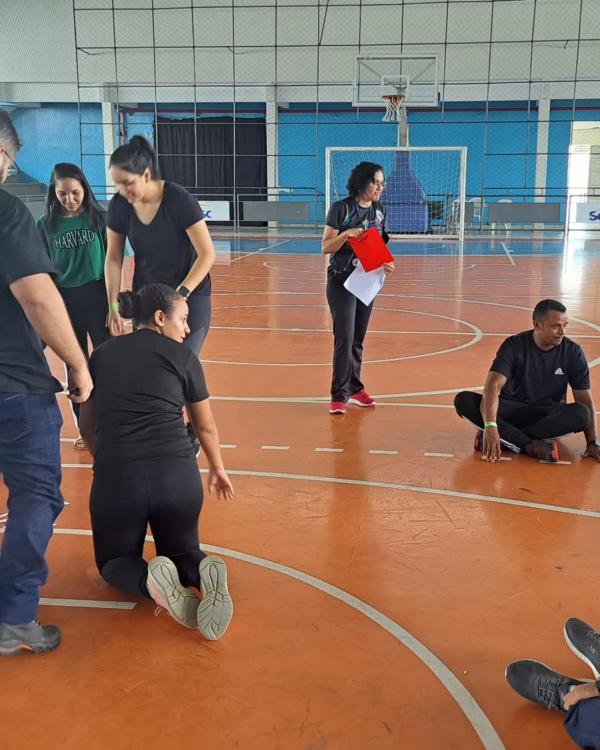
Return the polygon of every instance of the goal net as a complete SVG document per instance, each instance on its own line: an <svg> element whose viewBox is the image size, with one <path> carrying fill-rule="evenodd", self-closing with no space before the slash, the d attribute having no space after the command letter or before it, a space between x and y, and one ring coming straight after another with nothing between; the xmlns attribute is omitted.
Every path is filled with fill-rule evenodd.
<svg viewBox="0 0 600 750"><path fill-rule="evenodd" d="M328 147L326 151L326 212L331 204L347 196L346 184L351 170L361 161L373 162L382 165L386 185L381 199L386 208L386 229L390 235L434 235L446 238L464 239L464 216L466 177L466 147L388 147L369 148L359 147Z"/></svg>

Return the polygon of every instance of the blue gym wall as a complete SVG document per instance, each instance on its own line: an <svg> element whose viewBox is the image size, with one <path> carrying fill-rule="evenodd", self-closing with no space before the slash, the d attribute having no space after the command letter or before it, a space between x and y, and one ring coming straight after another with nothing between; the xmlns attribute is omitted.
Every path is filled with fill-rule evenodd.
<svg viewBox="0 0 600 750"><path fill-rule="evenodd" d="M514 200L531 200L533 195L537 130L537 109L526 102L491 103L488 109L481 102L446 105L445 112L412 110L409 115L411 146L468 146L467 196L485 196L487 201L508 197ZM317 219L321 220L319 203L325 191L324 156L325 146L394 146L396 139L396 125L381 123L381 111L362 110L358 113L342 104L320 105L317 116L314 105L293 105L279 111L278 142L279 187L295 190L286 197L299 200L308 199L317 192ZM56 161L80 162L83 150L83 167L98 197L102 198L105 183L101 108L99 104L68 105L47 103L37 107L18 107L11 113L24 145L17 159L21 170L45 185ZM568 152L572 120L600 120L600 100L578 101L574 111L572 101L557 100L552 102L549 136L547 186L549 196L565 201L561 195L566 192ZM152 138L153 107L148 111L129 112L124 116L128 138L137 133ZM180 112L169 116L189 117L193 115L193 106L176 105ZM167 104L158 108L165 113L174 109ZM226 115L227 105L219 105L220 112ZM259 116L254 112L242 113L238 110L238 115ZM246 105L249 110L264 105Z"/></svg>
<svg viewBox="0 0 600 750"><path fill-rule="evenodd" d="M54 165L58 162L70 162L81 165L89 181L98 198L104 198L104 188L105 182L103 149L102 118L101 106L97 104L83 104L80 108L72 104L47 104L36 107L19 107L12 111L11 115L23 145L17 160L20 169L35 180L47 186L49 177ZM81 152L86 155L81 163Z"/></svg>

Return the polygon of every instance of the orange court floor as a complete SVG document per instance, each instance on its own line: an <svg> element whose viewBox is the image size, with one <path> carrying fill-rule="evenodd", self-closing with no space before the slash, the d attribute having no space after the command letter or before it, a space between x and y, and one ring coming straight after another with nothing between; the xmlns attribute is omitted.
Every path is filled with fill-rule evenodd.
<svg viewBox="0 0 600 750"><path fill-rule="evenodd" d="M4 750L197 750L365 750L477 750L561 750L573 747L557 715L523 702L505 684L504 666L516 658L536 658L572 676L589 676L561 639L564 619L575 615L600 629L600 465L581 457L585 443L581 435L560 440L562 464L549 465L508 453L500 464L488 464L472 451L473 429L457 417L451 404L457 390L481 388L497 347L506 336L530 328L531 308L543 297L561 298L572 315L568 334L582 345L592 366L600 362L600 255L595 247L568 255L566 247L555 253L397 254L397 269L376 301L365 346L363 380L378 402L373 410L349 406L346 416L328 415L332 338L322 257L309 253L234 252L213 270L213 322L202 356L226 465L237 491L234 502L222 503L207 495L201 518L201 543L226 559L235 609L233 622L222 641L206 642L146 602L122 595L100 580L93 557L87 501L92 477L90 454L73 449L74 425L66 398L59 395L64 418L62 445L64 509L47 553L50 571L38 617L63 629L63 643L54 653L0 660L0 747ZM0 527L6 523L6 489L0 489ZM600 376L591 369L593 390L600 404ZM62 368L53 358L53 370L64 380Z"/></svg>

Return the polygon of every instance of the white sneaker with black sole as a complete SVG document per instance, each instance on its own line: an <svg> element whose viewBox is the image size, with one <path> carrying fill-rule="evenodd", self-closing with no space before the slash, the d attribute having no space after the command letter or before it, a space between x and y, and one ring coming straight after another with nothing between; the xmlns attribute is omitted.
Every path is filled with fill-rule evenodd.
<svg viewBox="0 0 600 750"><path fill-rule="evenodd" d="M218 557L209 555L202 560L199 566L200 581L202 597L197 609L197 628L206 640L218 640L226 631L232 618L233 610L233 603L227 587L227 569L224 561Z"/></svg>
<svg viewBox="0 0 600 750"><path fill-rule="evenodd" d="M166 610L168 614L180 624L189 629L197 629L197 614L199 598L181 584L176 566L169 558L162 556L157 556L148 564L147 588L152 598L158 606Z"/></svg>

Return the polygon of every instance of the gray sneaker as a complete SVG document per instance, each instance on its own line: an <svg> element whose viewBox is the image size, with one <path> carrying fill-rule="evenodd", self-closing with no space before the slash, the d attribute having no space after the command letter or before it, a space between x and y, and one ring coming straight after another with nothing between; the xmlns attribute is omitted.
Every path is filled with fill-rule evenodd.
<svg viewBox="0 0 600 750"><path fill-rule="evenodd" d="M18 625L13 625L5 623L0 623L0 656L12 656L24 652L39 654L51 651L58 647L61 641L61 631L54 625L41 625L35 621L26 624Z"/></svg>
<svg viewBox="0 0 600 750"><path fill-rule="evenodd" d="M202 598L197 609L197 627L206 640L216 640L222 637L229 625L233 612L232 600L227 587L227 569L224 561L216 556L207 556L200 562L199 569Z"/></svg>
<svg viewBox="0 0 600 750"><path fill-rule="evenodd" d="M170 616L180 624L191 629L197 629L197 612L199 601L195 595L181 584L176 566L169 558L162 556L157 556L148 564L147 588L152 598L158 606L166 610Z"/></svg>
<svg viewBox="0 0 600 750"><path fill-rule="evenodd" d="M565 622L564 629L564 635L566 642L570 649L592 669L596 679L600 679L600 633L597 632L584 622L575 618L570 618Z"/></svg>

